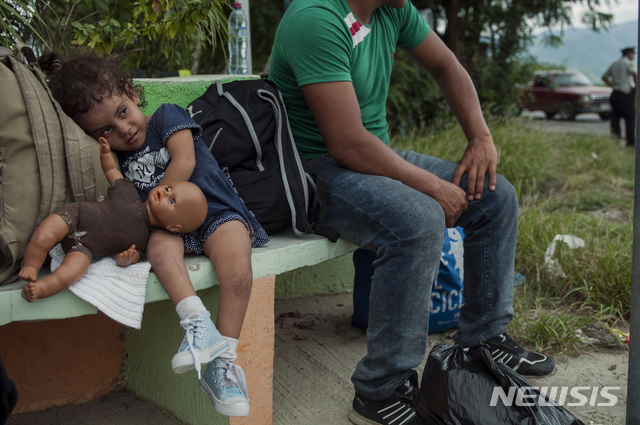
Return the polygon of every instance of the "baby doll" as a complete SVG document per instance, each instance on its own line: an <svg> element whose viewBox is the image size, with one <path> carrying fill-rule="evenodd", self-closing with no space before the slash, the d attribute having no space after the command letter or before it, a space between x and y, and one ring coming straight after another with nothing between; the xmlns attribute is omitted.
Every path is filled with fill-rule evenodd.
<svg viewBox="0 0 640 425"><path fill-rule="evenodd" d="M100 137L100 156L102 168L110 184L106 199L99 202L81 202L64 205L42 222L33 235L27 247L19 277L28 282L23 289L23 295L28 302L53 295L73 284L84 275L93 259L119 252L115 262L123 268L140 260L140 251L145 251L151 225L162 228L174 233L188 233L200 227L206 218L207 206L204 194L196 185L188 182L179 182L165 186L158 186L151 191L146 202L142 202L133 184L124 178L117 167L107 140ZM60 267L44 278L36 280L38 272L48 252L59 241L67 254Z"/></svg>

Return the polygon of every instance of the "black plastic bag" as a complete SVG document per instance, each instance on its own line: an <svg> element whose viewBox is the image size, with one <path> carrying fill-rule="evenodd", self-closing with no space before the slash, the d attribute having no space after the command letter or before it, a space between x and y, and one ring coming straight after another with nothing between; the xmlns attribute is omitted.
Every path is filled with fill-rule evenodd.
<svg viewBox="0 0 640 425"><path fill-rule="evenodd" d="M465 349L457 345L452 346L436 344L429 355L422 379L419 402L416 409L419 417L429 425L585 425L567 410L551 400L521 376L505 365L494 361L485 345ZM515 395L521 391L519 402Z"/></svg>

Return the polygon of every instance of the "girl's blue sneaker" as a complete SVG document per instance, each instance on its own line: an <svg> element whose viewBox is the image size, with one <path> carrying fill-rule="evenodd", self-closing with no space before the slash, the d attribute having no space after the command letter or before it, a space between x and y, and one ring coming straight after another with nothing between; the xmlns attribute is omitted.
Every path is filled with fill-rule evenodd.
<svg viewBox="0 0 640 425"><path fill-rule="evenodd" d="M207 368L199 382L200 389L210 398L216 411L223 415L237 417L247 416L250 410L246 379L242 368L229 361L217 358L207 366Z"/></svg>
<svg viewBox="0 0 640 425"><path fill-rule="evenodd" d="M208 313L193 319L185 319L180 322L186 333L178 352L173 358L171 364L174 372L180 374L184 373L195 368L197 370L199 380L201 377L201 364L207 364L223 353L227 351L229 347L227 341L218 331Z"/></svg>

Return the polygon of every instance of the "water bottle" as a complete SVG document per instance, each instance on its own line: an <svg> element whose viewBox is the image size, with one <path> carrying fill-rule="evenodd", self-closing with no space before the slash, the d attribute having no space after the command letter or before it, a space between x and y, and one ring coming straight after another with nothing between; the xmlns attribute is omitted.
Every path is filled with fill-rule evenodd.
<svg viewBox="0 0 640 425"><path fill-rule="evenodd" d="M242 4L237 2L233 4L233 10L229 16L228 20L229 40L229 74L237 75L248 74L247 57L247 20L245 15L242 10Z"/></svg>

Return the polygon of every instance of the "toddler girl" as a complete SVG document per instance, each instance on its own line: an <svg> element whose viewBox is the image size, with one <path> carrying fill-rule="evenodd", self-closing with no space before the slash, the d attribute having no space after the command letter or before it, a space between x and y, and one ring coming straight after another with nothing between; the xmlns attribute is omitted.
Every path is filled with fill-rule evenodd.
<svg viewBox="0 0 640 425"><path fill-rule="evenodd" d="M154 187L186 180L197 185L207 197L208 214L204 224L193 233L178 235L159 229L152 232L147 245L147 256L155 273L175 306L186 335L172 362L173 372L182 373L195 368L198 374L200 388L209 396L218 412L230 416L246 416L249 412L246 382L242 368L234 364L239 336L250 296L252 283L251 248L261 246L268 241L267 235L240 199L200 137L202 130L182 107L164 103L149 117L140 111L140 91L112 60L92 54L83 55L63 63L56 54L41 58L40 64L49 64L46 70L53 95L66 113L90 136L96 139L104 137L117 154L123 174L134 183L143 202ZM190 282L184 260L185 248L207 255L211 260L220 284L220 298L216 326ZM200 374L201 364L208 364L206 371Z"/></svg>

